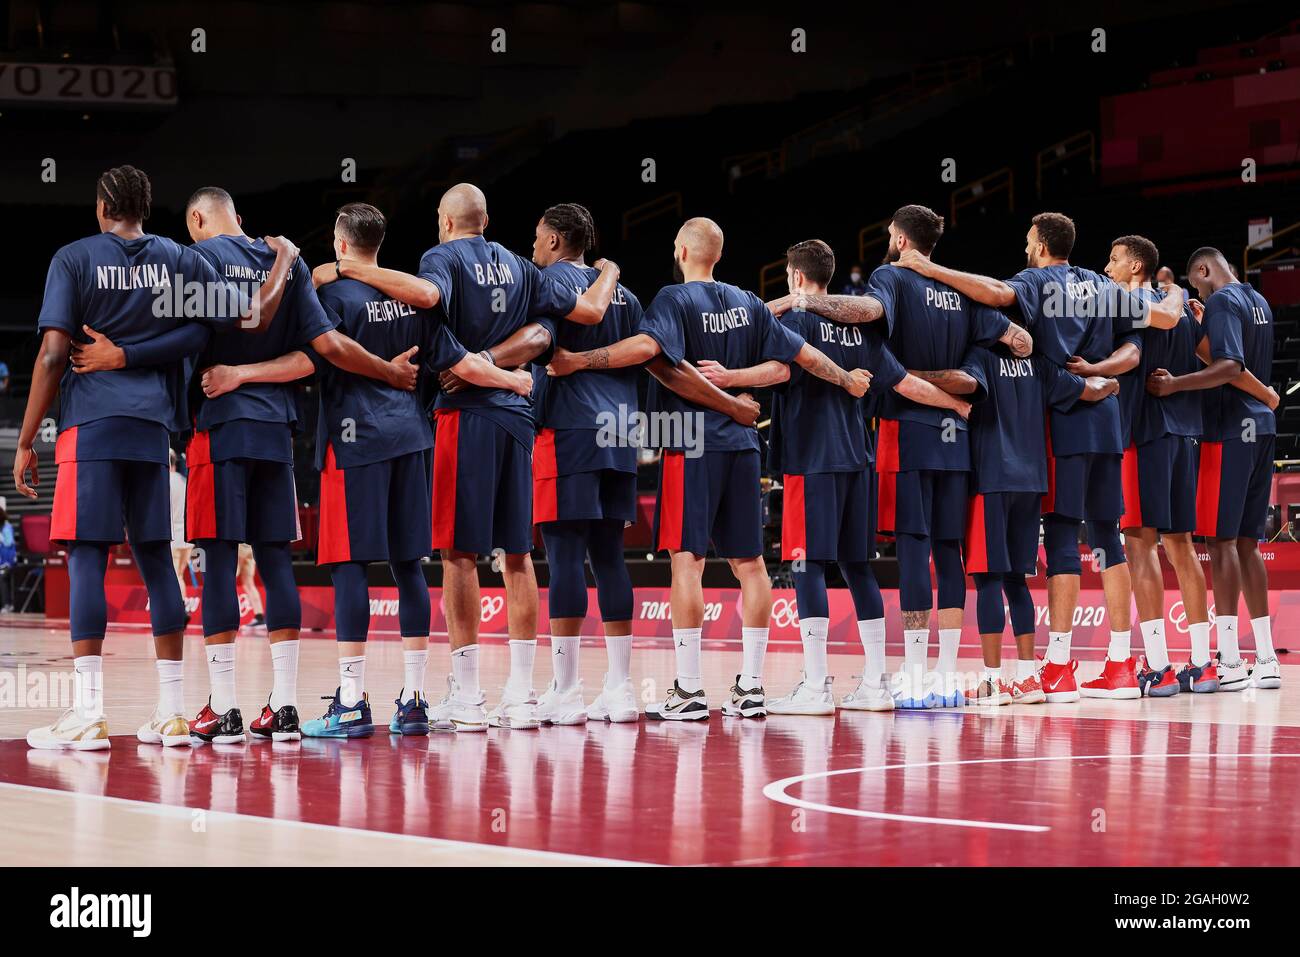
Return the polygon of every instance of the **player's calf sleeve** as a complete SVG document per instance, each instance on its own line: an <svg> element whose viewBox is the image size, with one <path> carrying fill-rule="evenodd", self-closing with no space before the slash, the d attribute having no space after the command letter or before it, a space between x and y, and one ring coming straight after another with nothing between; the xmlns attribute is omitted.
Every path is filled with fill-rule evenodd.
<svg viewBox="0 0 1300 957"><path fill-rule="evenodd" d="M872 567L869 561L859 562L840 562L839 566L853 600L857 619L861 621L880 619L884 617L883 601L879 586Z"/></svg>
<svg viewBox="0 0 1300 957"><path fill-rule="evenodd" d="M829 612L824 563L805 559L801 570L792 572L799 614L800 618L829 618Z"/></svg>
<svg viewBox="0 0 1300 957"><path fill-rule="evenodd" d="M1074 519L1052 514L1043 517L1044 535L1044 546L1047 562L1047 577L1064 574L1075 575L1081 574L1081 563L1078 546L1079 542L1078 532L1079 522Z"/></svg>
<svg viewBox="0 0 1300 957"><path fill-rule="evenodd" d="M238 544L233 542L210 540L201 543L203 580L202 599L202 623L204 635L208 636L238 630L240 622L239 608L236 586L237 554Z"/></svg>
<svg viewBox="0 0 1300 957"><path fill-rule="evenodd" d="M331 569L331 578L334 590L335 624L337 640L349 642L363 642L367 640L370 614L366 564L355 562L334 564ZM268 630L270 630L270 619L268 614Z"/></svg>
<svg viewBox="0 0 1300 957"><path fill-rule="evenodd" d="M1086 525L1087 540L1094 556L1098 571L1102 572L1109 568L1126 563L1126 557L1117 523L1088 521Z"/></svg>
<svg viewBox="0 0 1300 957"><path fill-rule="evenodd" d="M132 553L149 597L151 623L154 636L170 634L182 631L185 626L185 610L172 562L170 541L156 541L147 543L132 543Z"/></svg>
<svg viewBox="0 0 1300 957"><path fill-rule="evenodd" d="M964 608L966 597L966 583L961 554L961 542L957 540L936 540L933 544L933 553L938 594L938 608Z"/></svg>
<svg viewBox="0 0 1300 957"><path fill-rule="evenodd" d="M554 619L586 617L588 604L585 571L587 540L585 522L557 522L544 524L542 533L550 576L548 588L548 617Z"/></svg>
<svg viewBox="0 0 1300 957"><path fill-rule="evenodd" d="M405 561L390 562L390 569L397 587L399 598L399 627L403 637L427 637L430 630L431 606L428 585L418 558Z"/></svg>
<svg viewBox="0 0 1300 957"><path fill-rule="evenodd" d="M928 537L900 533L896 540L896 550L899 567L899 578L900 606L903 611L917 611L928 610L933 607L933 596L930 573L930 542Z"/></svg>
<svg viewBox="0 0 1300 957"><path fill-rule="evenodd" d="M587 550L597 590L597 595L602 621L609 622L630 621L633 615L634 594L624 555L623 544L623 521L601 521L589 522L587 538Z"/></svg>
<svg viewBox="0 0 1300 957"><path fill-rule="evenodd" d="M1032 597L1024 574L1007 574L1002 576L1002 585L1009 610L1013 635L1032 634L1035 629L1035 611Z"/></svg>
<svg viewBox="0 0 1300 957"><path fill-rule="evenodd" d="M266 593L266 626L268 631L291 629L298 630L301 626L301 604L293 569L289 543L254 543L252 547Z"/></svg>
<svg viewBox="0 0 1300 957"><path fill-rule="evenodd" d="M72 641L104 638L107 621L107 613L104 582L107 565L109 546L105 544L75 542L68 548L68 559L70 631Z"/></svg>
<svg viewBox="0 0 1300 957"><path fill-rule="evenodd" d="M978 573L973 576L977 594L977 623L980 634L1001 634L1005 627L1005 614L1003 596L1003 576L996 573Z"/></svg>

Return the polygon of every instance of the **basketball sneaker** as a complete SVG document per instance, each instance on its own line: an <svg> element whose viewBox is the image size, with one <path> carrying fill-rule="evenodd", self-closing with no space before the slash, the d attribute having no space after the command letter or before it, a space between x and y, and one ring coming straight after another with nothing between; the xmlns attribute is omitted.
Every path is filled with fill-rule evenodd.
<svg viewBox="0 0 1300 957"><path fill-rule="evenodd" d="M74 750L78 751L107 749L111 747L106 720L102 715L90 718L78 716L75 709L68 709L53 724L28 731L26 738L29 748L43 750Z"/></svg>
<svg viewBox="0 0 1300 957"><path fill-rule="evenodd" d="M1092 698L1129 700L1141 698L1141 692L1136 671L1136 659L1131 656L1123 660L1117 661L1106 658L1101 675L1080 685L1079 690L1082 697Z"/></svg>
<svg viewBox="0 0 1300 957"><path fill-rule="evenodd" d="M1080 694L1075 676L1079 661L1072 659L1064 664L1056 664L1049 661L1044 662L1039 676L1048 703L1072 703L1080 700Z"/></svg>
<svg viewBox="0 0 1300 957"><path fill-rule="evenodd" d="M932 706L924 691L926 676L922 674L918 668L905 668L890 677L890 691L895 709L925 709Z"/></svg>
<svg viewBox="0 0 1300 957"><path fill-rule="evenodd" d="M1040 675L1036 672L1027 677L1013 682L1011 686L1013 704L1036 704L1045 703L1047 699L1041 683Z"/></svg>
<svg viewBox="0 0 1300 957"><path fill-rule="evenodd" d="M640 713L632 688L632 680L628 679L612 689L605 684L601 692L587 709L588 720L616 723L636 722Z"/></svg>
<svg viewBox="0 0 1300 957"><path fill-rule="evenodd" d="M836 702L831 690L833 678L827 677L821 685L814 685L808 682L805 676L788 696L776 698L767 703L768 714L778 715L805 715L834 716L836 708Z"/></svg>
<svg viewBox="0 0 1300 957"><path fill-rule="evenodd" d="M767 713L765 693L761 685L751 689L744 689L740 687L740 675L737 674L735 682L731 688L728 698L724 699L721 709L723 715L750 718L764 717Z"/></svg>
<svg viewBox="0 0 1300 957"><path fill-rule="evenodd" d="M149 721L138 729L137 740L147 744L160 744L165 747L188 746L192 741L188 724L181 714L162 715L156 708Z"/></svg>
<svg viewBox="0 0 1300 957"><path fill-rule="evenodd" d="M484 706L485 698L481 690L475 697L471 697L462 692L453 676L449 674L447 678L448 690L440 702L428 710L430 729L440 731L469 732L485 732L488 727L488 718Z"/></svg>
<svg viewBox="0 0 1300 957"><path fill-rule="evenodd" d="M430 724L427 701L419 692L415 692L410 699L403 701L404 688L395 701L397 709L390 722L389 733L407 736L427 735L430 731Z"/></svg>
<svg viewBox="0 0 1300 957"><path fill-rule="evenodd" d="M538 700L535 692L531 690L523 693L518 692L507 686L502 691L502 698L498 705L488 713L488 724L492 727L516 730L530 730L539 728L541 724L538 714Z"/></svg>
<svg viewBox="0 0 1300 957"><path fill-rule="evenodd" d="M1231 664L1223 661L1220 653L1216 653L1215 659L1207 666L1217 674L1216 690L1227 692L1234 692L1243 690L1250 685L1250 678L1249 669L1244 659L1240 659L1236 662Z"/></svg>
<svg viewBox="0 0 1300 957"><path fill-rule="evenodd" d="M1147 667L1144 659L1143 666L1138 675L1139 686L1142 694L1151 697L1170 697L1176 695L1180 692L1180 684L1171 664L1157 672Z"/></svg>
<svg viewBox="0 0 1300 957"><path fill-rule="evenodd" d="M278 742L300 740L302 736L297 709L291 705L286 705L276 710L272 710L269 698L260 715L250 724L249 729L252 734Z"/></svg>
<svg viewBox="0 0 1300 957"><path fill-rule="evenodd" d="M301 732L304 737L347 738L369 737L373 735L374 729L368 695L363 692L363 699L350 707L342 705L340 697L341 689L337 689L334 696L322 696L322 700L326 700L330 702L326 712L321 718L309 721L302 725Z"/></svg>
<svg viewBox="0 0 1300 957"><path fill-rule="evenodd" d="M999 678L995 686L993 682L984 677L975 688L965 692L965 704L969 706L1002 706L1012 703L1013 695L1011 686Z"/></svg>
<svg viewBox="0 0 1300 957"><path fill-rule="evenodd" d="M1213 693L1220 690L1219 677L1213 661L1199 667L1189 663L1177 674L1181 692L1206 693ZM1244 662L1239 663L1244 682L1246 669ZM1245 687L1244 683L1239 687ZM1231 690L1241 690L1237 688Z"/></svg>
<svg viewBox="0 0 1300 957"><path fill-rule="evenodd" d="M242 715L238 708L233 708L220 715L216 714L211 707L211 697L195 719L189 721L189 731L192 737L203 743L220 744L235 744L246 743Z"/></svg>
<svg viewBox="0 0 1300 957"><path fill-rule="evenodd" d="M860 677L858 686L842 698L839 704L840 708L850 710L879 711L894 711L895 702L886 685L884 674L873 680L864 675Z"/></svg>
<svg viewBox="0 0 1300 957"><path fill-rule="evenodd" d="M1260 689L1281 689L1281 678L1280 667L1277 657L1257 659L1254 666L1250 671L1250 678L1253 686Z"/></svg>
<svg viewBox="0 0 1300 957"><path fill-rule="evenodd" d="M583 700L583 693L581 681L566 691L559 691L554 679L545 693L537 700L537 719L543 724L560 725L564 726L583 724L588 720L587 710Z"/></svg>
<svg viewBox="0 0 1300 957"><path fill-rule="evenodd" d="M960 707L966 702L959 674L934 671L926 674L923 687L924 689L923 708L947 708Z"/></svg>
<svg viewBox="0 0 1300 957"><path fill-rule="evenodd" d="M646 718L654 720L689 721L694 720L708 720L709 712L706 695L703 689L693 692L685 692L675 680L665 700L649 704L646 709Z"/></svg>

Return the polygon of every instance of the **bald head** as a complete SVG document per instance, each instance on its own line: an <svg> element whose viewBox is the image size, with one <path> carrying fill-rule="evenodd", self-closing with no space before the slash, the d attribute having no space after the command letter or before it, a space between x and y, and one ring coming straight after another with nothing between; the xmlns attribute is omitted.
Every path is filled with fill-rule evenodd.
<svg viewBox="0 0 1300 957"><path fill-rule="evenodd" d="M695 217L686 221L678 232L676 243L679 249L686 248L690 260L695 260L697 265L711 267L720 260L723 244L723 231L713 220L703 217Z"/></svg>
<svg viewBox="0 0 1300 957"><path fill-rule="evenodd" d="M478 187L468 183L462 183L454 186L442 195L438 208L440 238L446 235L469 235L483 233L488 221L485 195Z"/></svg>

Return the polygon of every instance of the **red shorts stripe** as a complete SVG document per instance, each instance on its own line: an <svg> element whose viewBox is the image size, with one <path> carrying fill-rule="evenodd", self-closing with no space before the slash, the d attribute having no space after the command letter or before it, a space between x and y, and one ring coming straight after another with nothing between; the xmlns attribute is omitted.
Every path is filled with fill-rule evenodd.
<svg viewBox="0 0 1300 957"><path fill-rule="evenodd" d="M1124 505L1124 512L1120 520L1120 529L1140 528L1144 527L1141 511L1141 504L1138 457L1136 446L1131 445L1125 450L1122 465L1122 490Z"/></svg>
<svg viewBox="0 0 1300 957"><path fill-rule="evenodd" d="M782 559L787 561L807 558L806 503L804 476L787 474L784 478L782 529Z"/></svg>
<svg viewBox="0 0 1300 957"><path fill-rule="evenodd" d="M188 469L186 492L186 538L192 542L204 539L216 539L217 527L215 485L215 471L210 459L210 435L203 431L196 431L188 444L186 454Z"/></svg>
<svg viewBox="0 0 1300 957"><path fill-rule="evenodd" d="M879 424L878 438L876 452L876 472L881 473L895 473L900 471L899 436L899 422L896 420L880 419Z"/></svg>
<svg viewBox="0 0 1300 957"><path fill-rule="evenodd" d="M1043 497L1040 512L1047 515L1055 510L1055 461L1052 446L1050 415L1045 417L1045 440L1047 475L1047 491Z"/></svg>
<svg viewBox="0 0 1300 957"><path fill-rule="evenodd" d="M1223 444L1218 442L1201 441L1200 446L1199 470L1196 503L1196 535L1213 538L1218 536L1218 516L1221 492Z"/></svg>
<svg viewBox="0 0 1300 957"><path fill-rule="evenodd" d="M533 520L534 524L558 520L558 468L556 459L555 434L554 429L542 429L535 438L533 458Z"/></svg>
<svg viewBox="0 0 1300 957"><path fill-rule="evenodd" d="M327 445L324 468L320 478L320 502L317 565L350 561L351 557L350 548L350 533L348 523L345 470L337 468L332 446Z"/></svg>
<svg viewBox="0 0 1300 957"><path fill-rule="evenodd" d="M988 573L987 533L985 511L985 500L983 494L978 494L969 499L966 535L965 569L967 574Z"/></svg>
<svg viewBox="0 0 1300 957"><path fill-rule="evenodd" d="M889 532L895 532L897 504L897 472L880 472L878 479L877 529Z"/></svg>
<svg viewBox="0 0 1300 957"><path fill-rule="evenodd" d="M52 540L72 542L76 540L77 518L77 461L71 460L60 464L56 480L49 535Z"/></svg>
<svg viewBox="0 0 1300 957"><path fill-rule="evenodd" d="M460 416L460 410L439 409L435 411L437 429L435 435L432 514L432 548L437 549L454 549L457 487L458 451Z"/></svg>
<svg viewBox="0 0 1300 957"><path fill-rule="evenodd" d="M662 458L663 477L660 490L659 511L659 530L657 550L677 551L681 549L684 515L684 488L685 454L680 451L664 451Z"/></svg>

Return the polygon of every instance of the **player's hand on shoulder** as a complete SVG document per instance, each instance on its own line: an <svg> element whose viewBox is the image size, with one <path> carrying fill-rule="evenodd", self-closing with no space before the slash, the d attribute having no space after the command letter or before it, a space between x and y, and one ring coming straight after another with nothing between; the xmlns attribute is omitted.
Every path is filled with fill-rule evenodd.
<svg viewBox="0 0 1300 957"><path fill-rule="evenodd" d="M283 253L288 256L291 262L296 260L300 253L299 248L291 241L283 236L264 236L263 240L269 248L277 254L277 256Z"/></svg>
<svg viewBox="0 0 1300 957"><path fill-rule="evenodd" d="M73 341L71 345L71 361L75 372L83 374L125 368L125 355L123 350L112 342L109 338L98 333L89 326L83 325L82 332L92 340L88 343Z"/></svg>
<svg viewBox="0 0 1300 957"><path fill-rule="evenodd" d="M731 417L740 424L747 427L751 427L755 425L761 410L759 403L748 393L742 393L735 397L734 408Z"/></svg>
<svg viewBox="0 0 1300 957"><path fill-rule="evenodd" d="M793 294L788 294L766 303L767 308L774 316L778 317L795 308Z"/></svg>
<svg viewBox="0 0 1300 957"><path fill-rule="evenodd" d="M201 386L206 397L212 399L236 390L240 385L240 375L238 367L227 365L214 365L203 371L201 378Z"/></svg>
<svg viewBox="0 0 1300 957"><path fill-rule="evenodd" d="M37 455L32 447L19 445L15 453L13 472L15 486L18 492L26 497L33 499L37 498L37 493L34 486L39 486L38 463ZM27 479L28 470L31 474L31 481L29 486Z"/></svg>
<svg viewBox="0 0 1300 957"><path fill-rule="evenodd" d="M311 277L314 290L334 281L338 278L336 270L336 264L333 262L327 262L319 265L313 269Z"/></svg>
<svg viewBox="0 0 1300 957"><path fill-rule="evenodd" d="M720 389L726 389L732 384L733 372L714 360L702 359L697 362L697 367L702 375L709 381Z"/></svg>
<svg viewBox="0 0 1300 957"><path fill-rule="evenodd" d="M872 376L870 371L863 369L855 369L849 373L849 383L846 387L849 392L855 397L860 397L866 394L870 387Z"/></svg>
<svg viewBox="0 0 1300 957"><path fill-rule="evenodd" d="M388 381L392 387L406 391L413 391L417 384L420 366L416 363L414 358L419 350L419 346L412 346L391 360L389 364L391 372Z"/></svg>
<svg viewBox="0 0 1300 957"><path fill-rule="evenodd" d="M511 390L523 397L529 397L531 394L533 382L532 376L527 370L519 369L509 373L515 379Z"/></svg>
<svg viewBox="0 0 1300 957"><path fill-rule="evenodd" d="M932 261L915 249L907 249L902 251L899 257L892 265L903 268L908 268L922 275L928 275Z"/></svg>
<svg viewBox="0 0 1300 957"><path fill-rule="evenodd" d="M601 258L594 261L593 267L600 271L604 271L607 267L612 269L616 276L621 274L620 267L612 260L605 258Z"/></svg>
<svg viewBox="0 0 1300 957"><path fill-rule="evenodd" d="M1193 298L1189 298L1186 303L1187 308L1191 311L1193 318L1199 323L1203 321L1204 311L1204 305L1200 300Z"/></svg>

